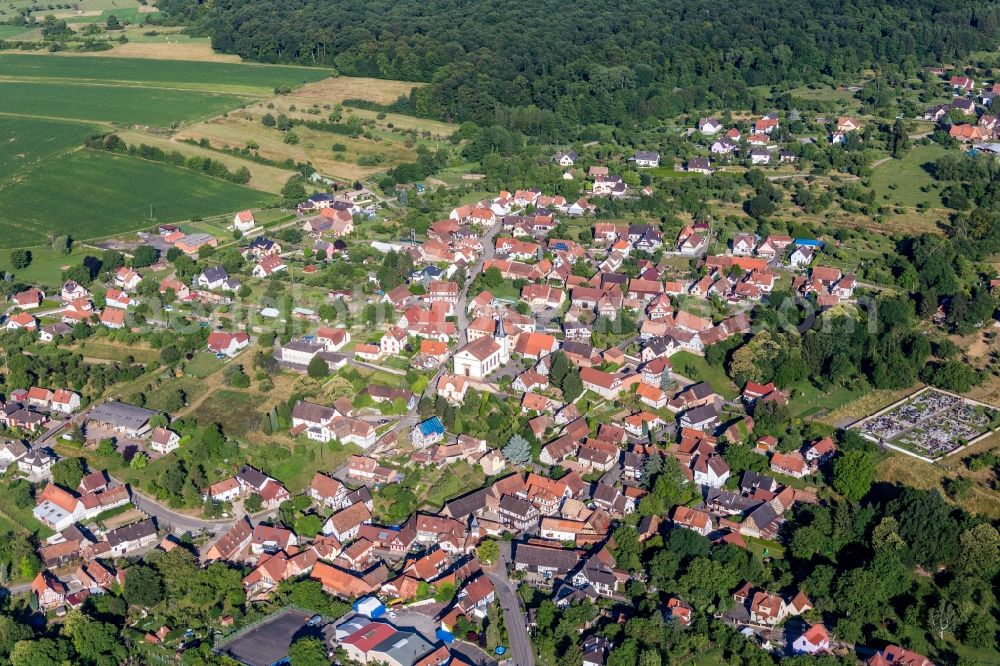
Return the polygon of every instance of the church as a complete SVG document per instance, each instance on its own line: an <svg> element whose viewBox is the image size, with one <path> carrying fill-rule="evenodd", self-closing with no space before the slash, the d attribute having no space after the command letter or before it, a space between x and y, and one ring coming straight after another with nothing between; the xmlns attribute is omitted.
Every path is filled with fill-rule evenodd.
<svg viewBox="0 0 1000 666"><path fill-rule="evenodd" d="M483 379L508 363L515 343L515 336L507 335L502 317L497 320L495 330L492 336L485 336L468 343L453 356L454 374L475 379Z"/></svg>

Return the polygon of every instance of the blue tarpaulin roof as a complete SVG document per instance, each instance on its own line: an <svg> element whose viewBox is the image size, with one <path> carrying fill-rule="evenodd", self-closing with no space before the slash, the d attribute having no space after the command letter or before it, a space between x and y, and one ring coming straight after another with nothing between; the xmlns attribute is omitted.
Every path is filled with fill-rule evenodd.
<svg viewBox="0 0 1000 666"><path fill-rule="evenodd" d="M434 416L422 422L418 426L421 434L425 436L433 434L443 434L445 431L443 424L437 416Z"/></svg>
<svg viewBox="0 0 1000 666"><path fill-rule="evenodd" d="M444 643L444 644L449 645L453 642L455 638L453 633L446 630L442 628L438 628L435 633L436 638Z"/></svg>

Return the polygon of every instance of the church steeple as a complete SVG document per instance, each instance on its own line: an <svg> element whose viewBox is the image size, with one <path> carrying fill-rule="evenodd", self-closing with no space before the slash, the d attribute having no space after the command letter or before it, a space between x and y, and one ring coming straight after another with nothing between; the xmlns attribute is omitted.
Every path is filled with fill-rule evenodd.
<svg viewBox="0 0 1000 666"><path fill-rule="evenodd" d="M494 334L494 338L499 342L503 344L507 336L503 320L504 311L500 311L497 321Z"/></svg>
<svg viewBox="0 0 1000 666"><path fill-rule="evenodd" d="M513 349L514 343L513 338L508 335L506 331L503 319L504 319L505 310L500 310L493 337L500 348L501 362L505 364L509 362L511 353Z"/></svg>

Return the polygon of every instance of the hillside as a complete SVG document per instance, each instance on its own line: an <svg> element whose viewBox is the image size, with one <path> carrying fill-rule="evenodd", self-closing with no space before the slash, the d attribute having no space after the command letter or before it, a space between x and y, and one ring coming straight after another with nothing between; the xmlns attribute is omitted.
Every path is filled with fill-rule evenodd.
<svg viewBox="0 0 1000 666"><path fill-rule="evenodd" d="M842 79L875 66L912 67L930 62L950 62L974 51L996 46L999 7L994 3L850 0L841 2L789 0L778 7L751 0L726 3L641 0L629 3L477 0L471 2L399 0L377 0L361 3L338 0L280 0L268 3L246 0L200 3L195 0L162 0L158 5L171 19L193 22L210 35L215 49L256 61L332 65L343 74L431 82L411 95L410 110L420 116L487 123L502 115L509 127L533 133L555 125L602 124L625 125L637 119L661 118L706 105L751 106L753 86Z"/></svg>

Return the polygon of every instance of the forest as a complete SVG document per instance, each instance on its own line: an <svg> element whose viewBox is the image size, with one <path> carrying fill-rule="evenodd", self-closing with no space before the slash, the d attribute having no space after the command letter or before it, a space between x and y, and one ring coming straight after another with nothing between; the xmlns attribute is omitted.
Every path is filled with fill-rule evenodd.
<svg viewBox="0 0 1000 666"><path fill-rule="evenodd" d="M364 4L339 0L285 0L263 3L252 0L162 0L158 5L167 21L190 24L195 32L209 34L216 50L263 62L333 66L341 73L430 83L411 92L409 111L419 116L502 125L531 135L595 124L624 125L671 116L708 105L751 107L760 102L753 86L778 85L785 89L824 78L842 80L869 68L891 65L910 70L927 63L958 61L971 52L995 47L1000 7L966 0L920 2L913 0L819 2L787 0L777 12L756 0L738 0L722 6L708 0L638 0L623 5L584 0L571 3L482 0L460 3L449 0L373 0Z"/></svg>

